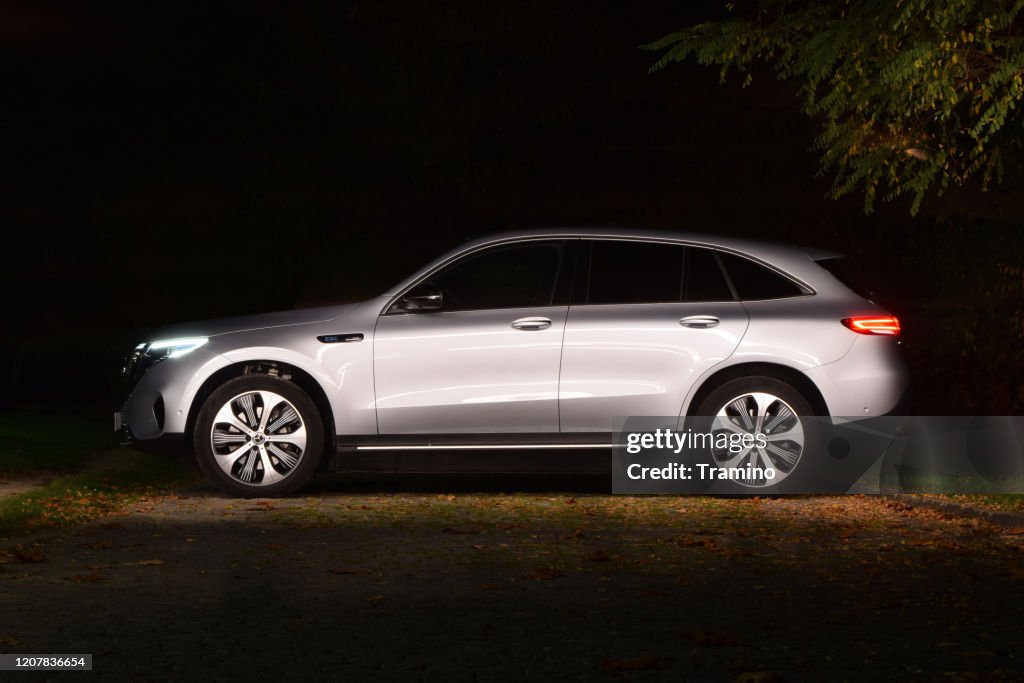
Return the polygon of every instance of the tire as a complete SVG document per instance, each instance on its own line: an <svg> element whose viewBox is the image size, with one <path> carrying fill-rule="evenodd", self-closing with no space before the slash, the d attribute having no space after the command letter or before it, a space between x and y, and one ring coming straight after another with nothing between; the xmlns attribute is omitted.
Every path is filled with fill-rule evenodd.
<svg viewBox="0 0 1024 683"><path fill-rule="evenodd" d="M300 388L290 381L266 375L246 375L228 381L210 395L201 408L195 425L193 444L198 464L205 475L227 494L243 497L267 497L284 495L296 491L306 484L317 471L323 451L324 439L323 421L312 399Z"/></svg>
<svg viewBox="0 0 1024 683"><path fill-rule="evenodd" d="M783 381L771 377L754 376L730 380L712 390L699 406L696 420L700 430L716 434L762 434L767 441L767 448L754 447L747 450L732 451L714 447L706 453L707 462L717 467L744 467L748 465L765 470L771 465L775 477L757 477L728 480L735 492L752 494L764 489L798 492L811 467L806 464L810 453L816 452L819 441L818 426L810 417L815 416L811 405L799 391Z"/></svg>

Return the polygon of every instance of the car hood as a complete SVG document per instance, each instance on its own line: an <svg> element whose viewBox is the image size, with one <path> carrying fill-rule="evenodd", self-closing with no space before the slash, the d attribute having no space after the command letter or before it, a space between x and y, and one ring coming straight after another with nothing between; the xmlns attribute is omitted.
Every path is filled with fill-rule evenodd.
<svg viewBox="0 0 1024 683"><path fill-rule="evenodd" d="M220 319L215 319L175 324L161 328L151 336L153 340L200 336L210 337L224 334L286 326L290 326L322 322L337 319L349 313L357 304L340 305L308 308Z"/></svg>

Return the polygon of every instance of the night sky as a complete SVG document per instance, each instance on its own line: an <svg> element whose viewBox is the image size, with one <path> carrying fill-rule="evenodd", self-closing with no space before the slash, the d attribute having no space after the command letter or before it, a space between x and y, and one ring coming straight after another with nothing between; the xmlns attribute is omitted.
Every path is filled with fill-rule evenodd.
<svg viewBox="0 0 1024 683"><path fill-rule="evenodd" d="M691 64L648 75L654 56L637 47L689 23L720 15L720 4L671 2L499 3L471 1L395 2L202 4L96 3L45 9L26 2L0 5L3 132L8 171L0 209L4 233L2 284L7 305L0 361L0 403L112 409L120 355L147 331L164 323L353 300L371 296L461 239L502 229L538 226L630 226L717 232L820 246L853 254L885 303L912 322L907 337L925 374L963 373L963 333L922 357L919 344L946 330L937 315L998 286L998 264L1020 262L1020 194L1014 180L993 194L953 193L913 219L902 201L865 216L859 199L828 200L829 177L816 177L815 124L800 113L794 89L759 71L751 88L719 84L717 71ZM1015 390L1007 387L1002 405L1010 409Z"/></svg>

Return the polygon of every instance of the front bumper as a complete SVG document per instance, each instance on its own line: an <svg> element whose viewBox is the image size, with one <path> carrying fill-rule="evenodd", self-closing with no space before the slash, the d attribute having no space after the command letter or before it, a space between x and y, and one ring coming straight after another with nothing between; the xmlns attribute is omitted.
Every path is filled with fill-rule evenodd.
<svg viewBox="0 0 1024 683"><path fill-rule="evenodd" d="M128 425L124 422L121 411L115 411L113 415L114 431L121 445L130 445L135 440Z"/></svg>
<svg viewBox="0 0 1024 683"><path fill-rule="evenodd" d="M165 360L151 367L135 382L123 404L114 415L114 427L124 443L135 443L159 438L167 434L181 436L186 430L186 424L193 401L203 381L216 371L231 364L226 358L204 349L198 349L186 355Z"/></svg>

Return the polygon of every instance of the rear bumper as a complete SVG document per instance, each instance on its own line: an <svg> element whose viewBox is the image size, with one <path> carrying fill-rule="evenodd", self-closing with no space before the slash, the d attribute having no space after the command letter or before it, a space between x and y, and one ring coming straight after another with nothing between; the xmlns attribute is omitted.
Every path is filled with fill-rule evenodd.
<svg viewBox="0 0 1024 683"><path fill-rule="evenodd" d="M859 335L846 355L839 360L807 370L805 374L815 383L822 395L831 416L851 419L873 417L894 413L903 404L908 388L908 375L897 340L891 337Z"/></svg>

